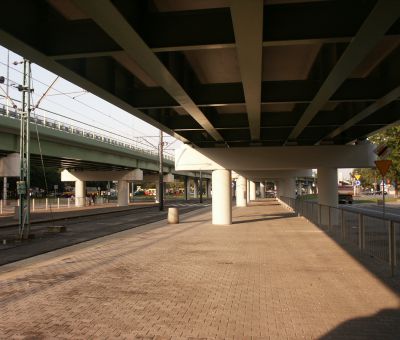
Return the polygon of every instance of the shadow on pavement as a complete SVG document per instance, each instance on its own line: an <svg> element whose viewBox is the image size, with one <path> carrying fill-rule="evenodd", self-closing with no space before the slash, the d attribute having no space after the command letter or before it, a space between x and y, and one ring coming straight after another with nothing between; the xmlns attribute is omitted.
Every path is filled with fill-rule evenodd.
<svg viewBox="0 0 400 340"><path fill-rule="evenodd" d="M232 224L238 224L254 222L267 221L279 219L283 219L296 217L296 215L294 214L284 214L280 215L276 215L268 217L262 218L250 219L235 221L232 222Z"/></svg>
<svg viewBox="0 0 400 340"><path fill-rule="evenodd" d="M389 340L396 340L400 338L400 309L384 309L375 314L367 317L351 319L340 324L335 328L319 338L320 340L349 339L374 339L378 340L382 339Z"/></svg>

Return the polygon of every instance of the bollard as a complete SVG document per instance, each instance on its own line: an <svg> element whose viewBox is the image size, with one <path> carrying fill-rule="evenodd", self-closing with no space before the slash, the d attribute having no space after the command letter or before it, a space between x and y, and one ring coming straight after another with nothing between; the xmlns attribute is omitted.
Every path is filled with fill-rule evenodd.
<svg viewBox="0 0 400 340"><path fill-rule="evenodd" d="M35 209L35 199L32 199L32 210L34 213Z"/></svg>
<svg viewBox="0 0 400 340"><path fill-rule="evenodd" d="M46 198L45 201L45 210L48 210L48 198Z"/></svg>
<svg viewBox="0 0 400 340"><path fill-rule="evenodd" d="M60 198L57 198L57 209L60 209Z"/></svg>
<svg viewBox="0 0 400 340"><path fill-rule="evenodd" d="M68 196L67 201L67 208L70 208L70 199Z"/></svg>
<svg viewBox="0 0 400 340"><path fill-rule="evenodd" d="M178 224L179 222L179 213L178 208L174 207L170 207L168 210L168 223L171 224Z"/></svg>

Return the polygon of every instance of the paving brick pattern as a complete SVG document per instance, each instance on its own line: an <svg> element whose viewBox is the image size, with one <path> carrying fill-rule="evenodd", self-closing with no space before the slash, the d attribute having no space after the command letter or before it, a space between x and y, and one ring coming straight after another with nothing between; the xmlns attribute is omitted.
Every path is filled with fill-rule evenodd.
<svg viewBox="0 0 400 340"><path fill-rule="evenodd" d="M209 212L191 216L178 225L166 225L161 222L123 232L92 244L60 255L50 254L45 259L0 275L0 338L5 339L199 339L207 338L214 339L398 339L400 334L399 297L320 230L303 219L289 213L274 201L253 203L250 207L234 209L234 224L229 226L211 226Z"/></svg>

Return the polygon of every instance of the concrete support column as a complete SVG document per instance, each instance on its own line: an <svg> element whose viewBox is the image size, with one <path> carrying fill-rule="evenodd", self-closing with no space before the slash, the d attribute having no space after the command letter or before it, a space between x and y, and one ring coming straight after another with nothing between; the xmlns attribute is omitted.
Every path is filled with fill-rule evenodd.
<svg viewBox="0 0 400 340"><path fill-rule="evenodd" d="M246 180L246 203L249 204L250 202L250 181L248 180Z"/></svg>
<svg viewBox="0 0 400 340"><path fill-rule="evenodd" d="M250 181L250 200L252 201L256 200L256 183L254 181Z"/></svg>
<svg viewBox="0 0 400 340"><path fill-rule="evenodd" d="M117 186L118 193L117 202L118 206L128 206L129 204L129 182L124 180L119 180Z"/></svg>
<svg viewBox="0 0 400 340"><path fill-rule="evenodd" d="M327 205L331 206L336 207L338 203L338 185L337 168L318 168L318 203L323 205Z"/></svg>
<svg viewBox="0 0 400 340"><path fill-rule="evenodd" d="M337 207L338 203L338 183L337 168L318 168L318 203L322 205L322 206L319 210L320 215L319 220L322 225L327 227L330 223L335 225L339 223L339 218L338 211L335 209L330 210L327 206Z"/></svg>
<svg viewBox="0 0 400 340"><path fill-rule="evenodd" d="M75 183L75 206L77 207L81 207L85 206L86 198L86 182L81 180L76 180Z"/></svg>
<svg viewBox="0 0 400 340"><path fill-rule="evenodd" d="M231 185L231 170L214 170L212 173L213 189L212 212L212 224L219 225L227 225L232 223L232 208Z"/></svg>
<svg viewBox="0 0 400 340"><path fill-rule="evenodd" d="M284 196L284 189L283 191L284 184L284 180L282 179L280 179L275 182L276 187L277 197L280 198L282 196Z"/></svg>
<svg viewBox="0 0 400 340"><path fill-rule="evenodd" d="M296 198L296 179L294 178L286 178L284 182L284 196L292 198Z"/></svg>
<svg viewBox="0 0 400 340"><path fill-rule="evenodd" d="M260 182L260 198L263 199L265 198L265 184L264 182Z"/></svg>
<svg viewBox="0 0 400 340"><path fill-rule="evenodd" d="M246 207L247 205L247 181L245 177L241 176L240 175L236 181L236 206L239 207Z"/></svg>
<svg viewBox="0 0 400 340"><path fill-rule="evenodd" d="M193 182L194 182L194 198L197 198L198 196L198 188L199 190L198 185L198 181L196 177Z"/></svg>
<svg viewBox="0 0 400 340"><path fill-rule="evenodd" d="M297 195L300 196L302 195L302 183L300 180L297 185Z"/></svg>
<svg viewBox="0 0 400 340"><path fill-rule="evenodd" d="M191 183L190 183L191 181L189 177L187 177L187 181L185 183L185 191L187 194L187 199L190 199L191 187ZM186 193L185 196L186 198Z"/></svg>
<svg viewBox="0 0 400 340"><path fill-rule="evenodd" d="M212 181L210 178L208 181L208 196L206 197L211 198L212 196Z"/></svg>

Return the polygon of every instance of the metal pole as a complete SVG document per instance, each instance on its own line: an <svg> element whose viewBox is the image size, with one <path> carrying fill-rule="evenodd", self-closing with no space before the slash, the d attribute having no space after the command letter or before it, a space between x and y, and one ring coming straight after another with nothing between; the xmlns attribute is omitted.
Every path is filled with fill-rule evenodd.
<svg viewBox="0 0 400 340"><path fill-rule="evenodd" d="M184 185L185 201L189 200L188 199L188 178L186 175L184 178Z"/></svg>
<svg viewBox="0 0 400 340"><path fill-rule="evenodd" d="M3 198L4 206L8 205L7 204L7 177L4 177L3 180Z"/></svg>
<svg viewBox="0 0 400 340"><path fill-rule="evenodd" d="M200 170L199 186L200 192L200 197L199 195L200 199L200 203L203 203L203 184L202 175L202 171Z"/></svg>
<svg viewBox="0 0 400 340"><path fill-rule="evenodd" d="M163 133L160 129L159 137L160 141L159 142L159 191L160 189L159 196L159 210L163 212L164 204L164 196L163 173Z"/></svg>
<svg viewBox="0 0 400 340"><path fill-rule="evenodd" d="M395 228L394 221L390 221L389 230L389 258L391 269L391 273L392 277L393 277L395 273L396 259L396 241Z"/></svg>
<svg viewBox="0 0 400 340"><path fill-rule="evenodd" d="M25 224L24 213L25 206L26 188L26 170L25 147L25 120L26 98L24 89L26 85L26 74L27 76L26 67L26 61L24 58L23 67L23 73L22 104L22 108L20 114L20 180L17 185L17 189L20 203L19 206L18 221L19 219L19 236L22 240L24 231Z"/></svg>
<svg viewBox="0 0 400 340"><path fill-rule="evenodd" d="M26 145L26 188L27 192L26 193L26 238L30 237L29 236L30 230L30 124L31 102L31 62L27 60L23 61L27 63L27 101L26 132L26 137L25 141Z"/></svg>
<svg viewBox="0 0 400 340"><path fill-rule="evenodd" d="M383 207L383 220L385 217L385 193L384 195L385 189L385 178L383 175L382 180L383 183L382 187L382 191Z"/></svg>
<svg viewBox="0 0 400 340"><path fill-rule="evenodd" d="M9 50L7 50L7 73L6 90L6 112L7 118L9 115Z"/></svg>

